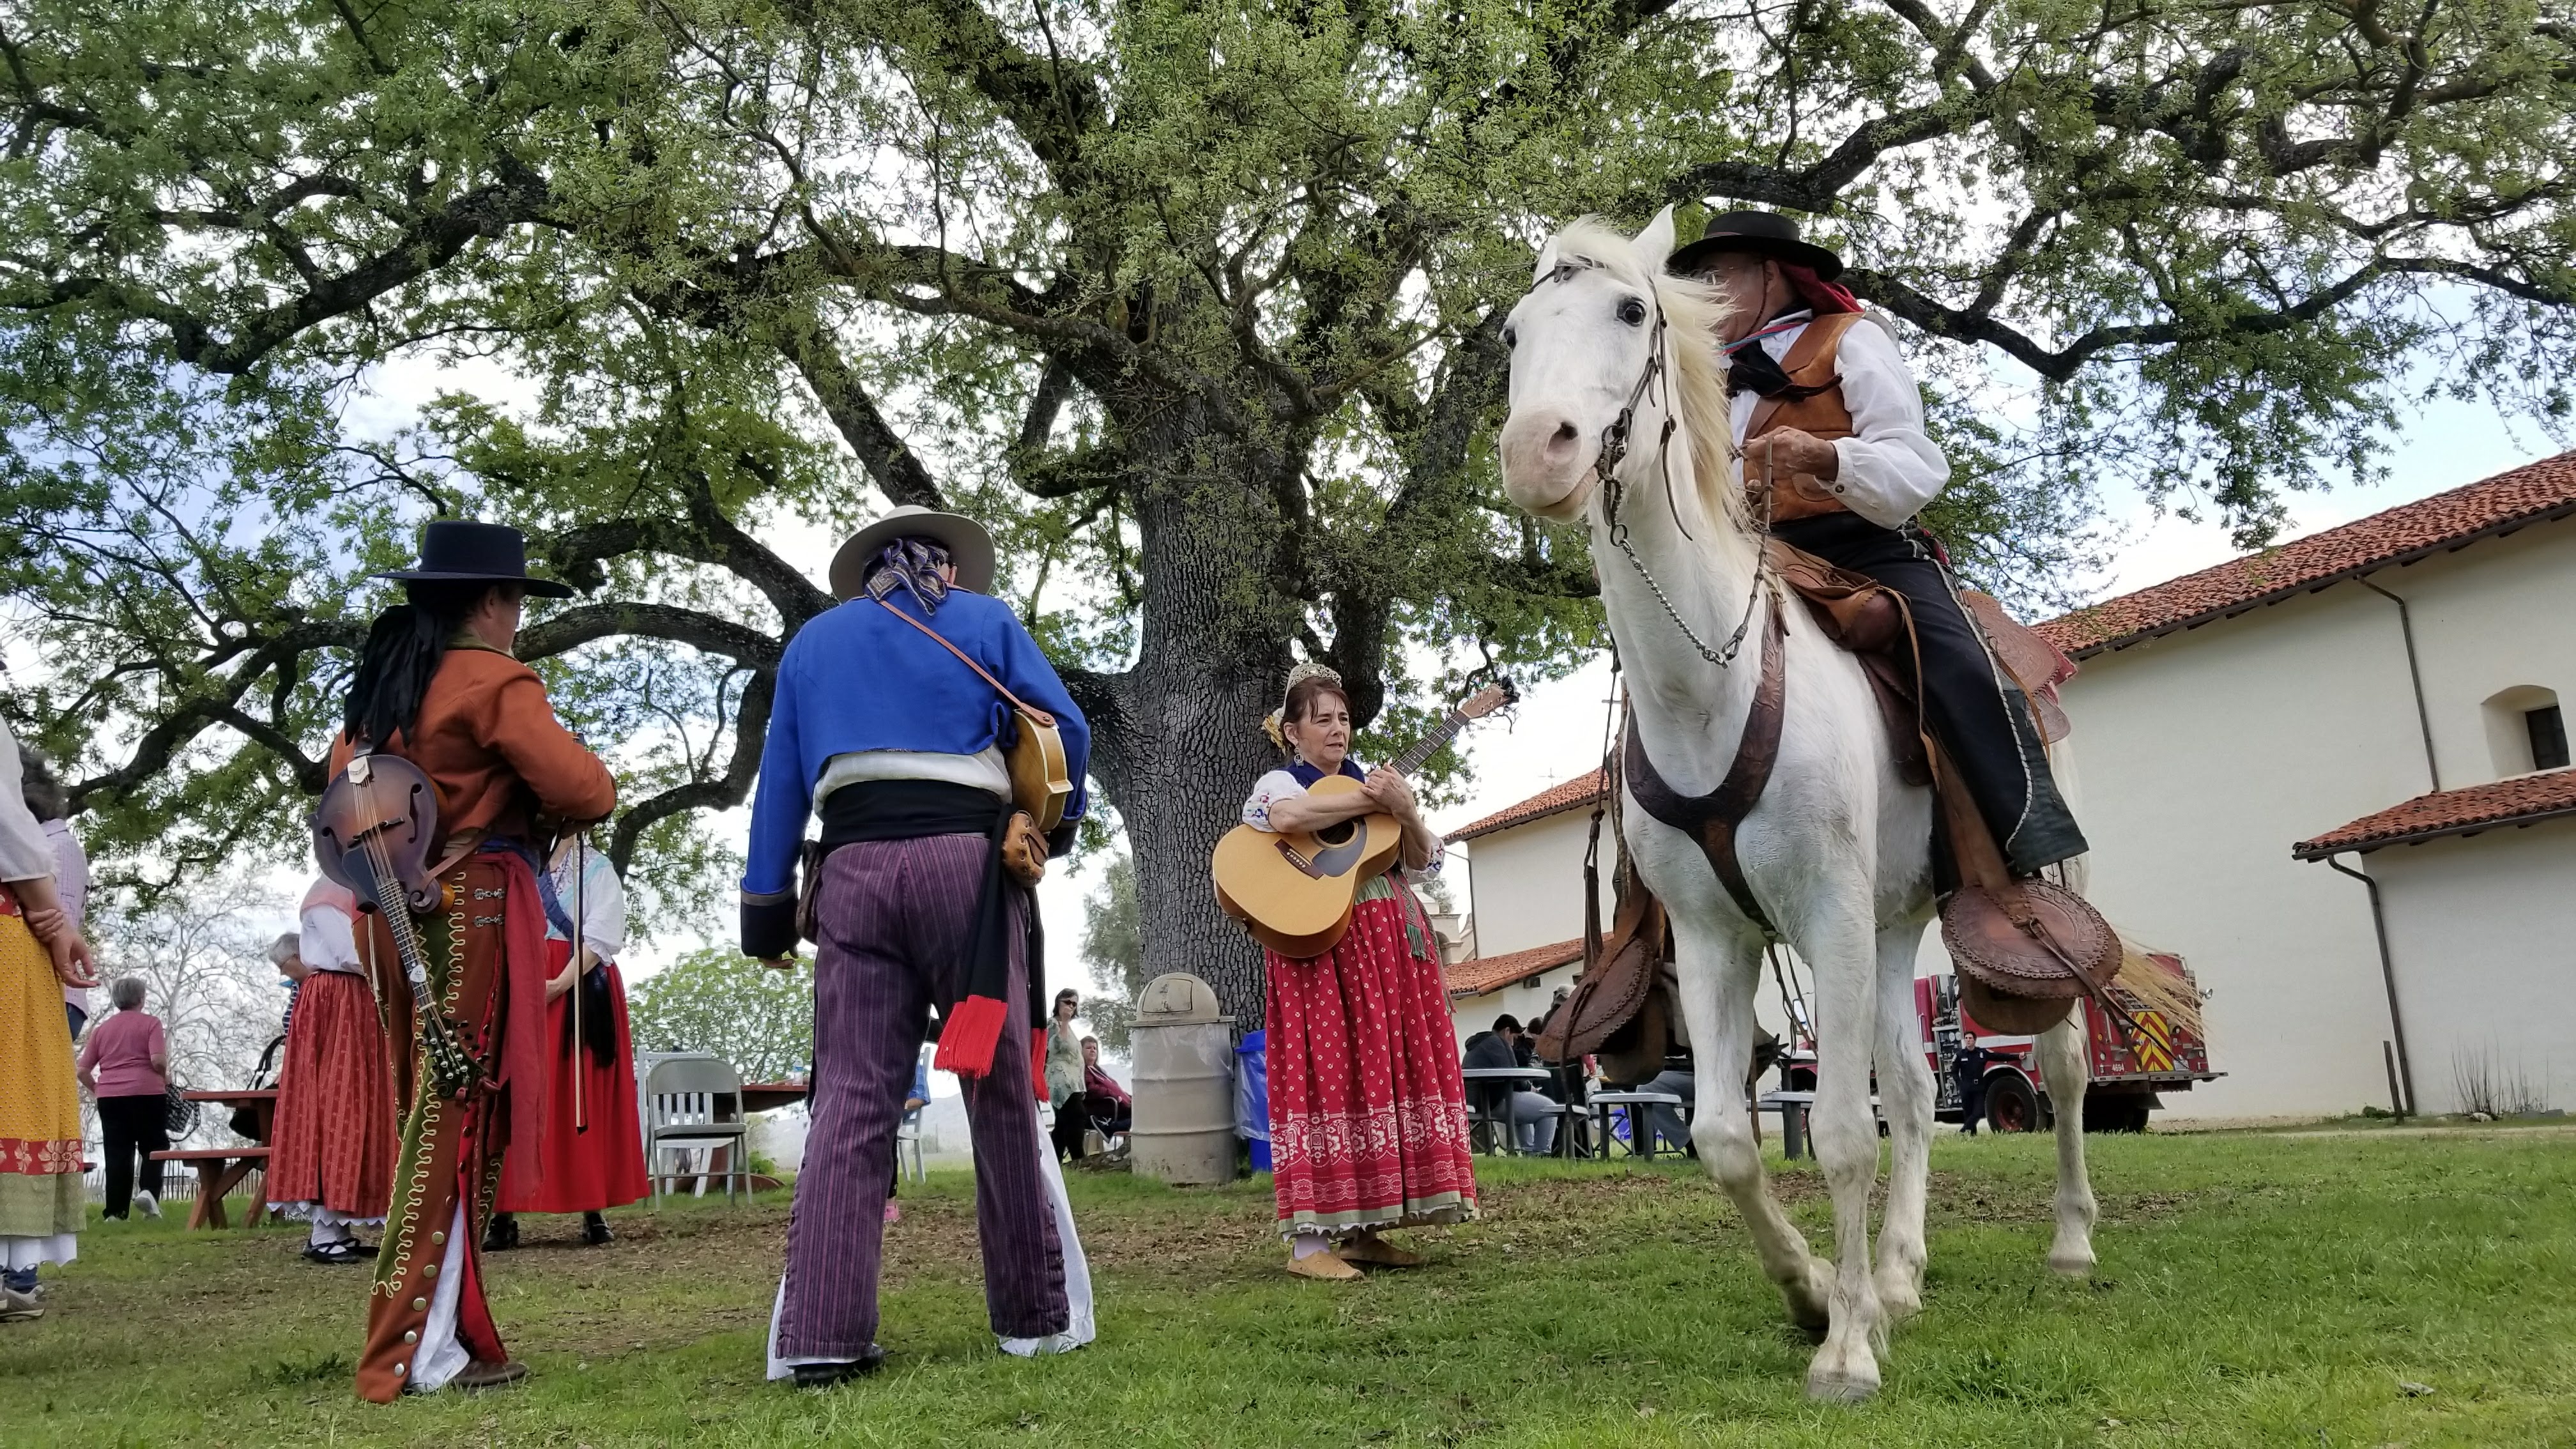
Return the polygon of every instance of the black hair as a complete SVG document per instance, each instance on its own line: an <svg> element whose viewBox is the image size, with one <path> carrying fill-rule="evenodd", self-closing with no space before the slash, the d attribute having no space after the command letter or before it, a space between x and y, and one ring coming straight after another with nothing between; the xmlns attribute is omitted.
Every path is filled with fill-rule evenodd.
<svg viewBox="0 0 2576 1449"><path fill-rule="evenodd" d="M30 749L22 749L22 799L32 815L39 823L68 818L69 813L67 792L41 755Z"/></svg>
<svg viewBox="0 0 2576 1449"><path fill-rule="evenodd" d="M372 624L349 688L343 726L352 739L381 746L416 724L429 685L464 622L492 593L509 585L487 581L414 581L406 583L407 602L384 609Z"/></svg>
<svg viewBox="0 0 2576 1449"><path fill-rule="evenodd" d="M1492 1030L1497 1033L1512 1032L1519 1032L1522 1028L1517 1018L1509 1014L1500 1015L1495 1021Z"/></svg>

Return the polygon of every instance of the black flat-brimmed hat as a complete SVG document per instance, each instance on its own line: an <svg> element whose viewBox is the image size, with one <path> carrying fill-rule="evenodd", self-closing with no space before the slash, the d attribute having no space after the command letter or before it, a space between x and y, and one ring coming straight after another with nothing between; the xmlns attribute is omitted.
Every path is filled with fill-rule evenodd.
<svg viewBox="0 0 2576 1449"><path fill-rule="evenodd" d="M1828 249L1801 239L1798 223L1786 216L1758 210L1739 210L1717 214L1708 219L1701 239L1673 253L1667 264L1672 273L1691 274L1706 266L1711 257L1727 251L1749 251L1809 267L1825 280L1836 278L1844 269L1843 259Z"/></svg>
<svg viewBox="0 0 2576 1449"><path fill-rule="evenodd" d="M530 594L559 598L572 597L575 591L568 584L527 575L525 537L519 530L503 525L461 520L434 520L423 528L419 568L380 573L373 576L409 582L485 582L517 584Z"/></svg>
<svg viewBox="0 0 2576 1449"><path fill-rule="evenodd" d="M899 505L849 539L836 553L827 575L833 596L846 602L860 594L868 567L889 543L904 537L921 537L945 547L957 571L956 584L972 592L989 593L996 570L995 545L983 526L969 518L916 505Z"/></svg>

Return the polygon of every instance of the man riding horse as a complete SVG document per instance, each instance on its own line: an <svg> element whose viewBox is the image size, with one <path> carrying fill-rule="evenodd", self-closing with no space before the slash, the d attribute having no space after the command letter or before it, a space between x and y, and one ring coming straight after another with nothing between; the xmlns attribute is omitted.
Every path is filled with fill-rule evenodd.
<svg viewBox="0 0 2576 1449"><path fill-rule="evenodd" d="M1669 269L1720 288L1729 306L1721 331L1734 436L1757 508L1767 484L1773 535L1844 570L1872 578L1906 596L1916 631L1926 718L2017 877L2084 853L2087 844L2056 786L2028 701L2010 676L1993 661L1980 629L1962 605L1943 550L1915 517L1947 484L1949 464L1925 431L1921 397L1889 331L1836 282L1844 263L1834 252L1801 239L1792 219L1745 209L1711 217L1700 240L1673 255Z"/></svg>

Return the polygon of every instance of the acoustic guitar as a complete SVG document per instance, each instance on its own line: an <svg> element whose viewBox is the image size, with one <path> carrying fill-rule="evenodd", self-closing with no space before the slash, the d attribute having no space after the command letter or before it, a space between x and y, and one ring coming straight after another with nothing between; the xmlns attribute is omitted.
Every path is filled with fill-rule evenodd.
<svg viewBox="0 0 2576 1449"><path fill-rule="evenodd" d="M1283 956L1305 960L1329 952L1347 930L1358 887L1394 866L1403 841L1401 827L1389 813L1373 812L1312 832L1269 832L1242 824L1221 839L1211 862L1220 909L1243 922L1254 937ZM1516 688L1507 681L1482 689L1451 712L1441 724L1390 766L1407 777L1469 724L1515 701ZM1308 794L1321 797L1359 792L1362 782L1337 774L1317 781Z"/></svg>

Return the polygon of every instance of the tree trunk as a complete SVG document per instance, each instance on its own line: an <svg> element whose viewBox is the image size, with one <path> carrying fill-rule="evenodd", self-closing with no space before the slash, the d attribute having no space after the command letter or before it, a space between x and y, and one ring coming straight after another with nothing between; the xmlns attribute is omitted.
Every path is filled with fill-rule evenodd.
<svg viewBox="0 0 2576 1449"><path fill-rule="evenodd" d="M1145 976L1185 970L1208 982L1241 1032L1260 1027L1265 997L1261 950L1240 926L1217 909L1209 862L1216 840L1240 821L1240 805L1259 775L1280 762L1258 724L1276 704L1296 615L1279 587L1283 521L1257 482L1262 465L1184 425L1153 439L1147 470L1160 475L1136 491L1146 593L1138 659L1117 681L1114 716L1095 731L1096 773L1123 817L1134 857Z"/></svg>

